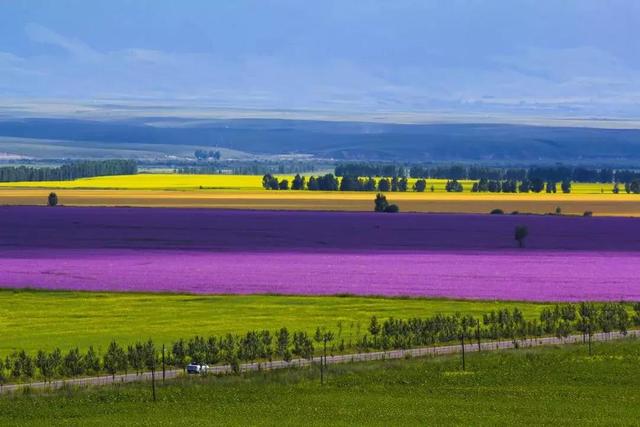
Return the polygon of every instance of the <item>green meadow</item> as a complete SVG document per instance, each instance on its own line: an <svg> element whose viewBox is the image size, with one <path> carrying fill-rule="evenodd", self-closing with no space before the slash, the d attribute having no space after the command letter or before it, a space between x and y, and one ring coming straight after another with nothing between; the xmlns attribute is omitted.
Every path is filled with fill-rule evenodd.
<svg viewBox="0 0 640 427"><path fill-rule="evenodd" d="M326 383L321 387L317 367L221 377L185 378L169 381L157 388L158 401L152 402L150 383L128 384L85 389L69 388L45 393L35 391L0 397L0 423L7 425L249 425L284 426L345 425L637 425L640 415L640 339L628 339L616 342L595 343L595 356L588 356L584 345L474 353L467 354L467 371L461 371L459 356L360 363L330 366Z"/></svg>
<svg viewBox="0 0 640 427"><path fill-rule="evenodd" d="M517 302L470 301L435 299L393 298L284 296L272 295L224 295L220 296L169 294L114 293L22 290L0 290L0 356L20 348L34 353L37 349L51 350L58 346L63 350L77 346L84 350L91 344L103 350L113 338L123 345L151 338L157 343L170 343L180 337L188 338L194 335L218 335L226 333L243 333L249 330L274 329L285 326L290 329L313 331L319 326L337 331L341 325L343 337L356 336L367 328L371 315L383 319L390 317L403 318L431 316L438 313L451 314L456 312L479 315L495 309L519 307L529 317L536 317L545 305Z"/></svg>

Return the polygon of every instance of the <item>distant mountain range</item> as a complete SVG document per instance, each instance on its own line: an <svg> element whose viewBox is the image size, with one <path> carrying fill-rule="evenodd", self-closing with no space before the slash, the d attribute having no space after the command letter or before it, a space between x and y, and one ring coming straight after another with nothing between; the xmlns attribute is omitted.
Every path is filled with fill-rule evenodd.
<svg viewBox="0 0 640 427"><path fill-rule="evenodd" d="M96 143L122 151L140 144L162 147L162 152L184 152L192 147L219 147L257 155L308 154L321 159L376 161L426 162L479 162L489 164L530 164L553 163L599 164L632 166L640 162L640 130L488 124L398 124L301 120L253 119L219 120L196 120L153 118L108 121L42 118L0 120L0 137L27 138L34 140L48 140L67 141L68 145L83 148L83 144ZM0 140L0 152L18 156L22 154L17 143L11 144L11 150L5 150Z"/></svg>

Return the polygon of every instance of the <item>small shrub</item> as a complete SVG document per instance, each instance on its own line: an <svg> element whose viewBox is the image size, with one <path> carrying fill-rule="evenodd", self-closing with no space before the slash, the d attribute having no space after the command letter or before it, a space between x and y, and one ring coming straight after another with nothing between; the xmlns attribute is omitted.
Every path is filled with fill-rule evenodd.
<svg viewBox="0 0 640 427"><path fill-rule="evenodd" d="M384 212L391 213L395 213L399 212L399 208L398 205L394 204L389 204L384 210Z"/></svg>
<svg viewBox="0 0 640 427"><path fill-rule="evenodd" d="M512 211L511 214L512 215L518 215L519 213L519 211L515 210L516 211Z"/></svg>
<svg viewBox="0 0 640 427"><path fill-rule="evenodd" d="M495 215L500 215L504 214L504 211L501 209L498 208L496 209L491 210L490 214Z"/></svg>
<svg viewBox="0 0 640 427"><path fill-rule="evenodd" d="M561 215L562 213L562 209L560 207L556 207L555 212L556 215Z"/></svg>
<svg viewBox="0 0 640 427"><path fill-rule="evenodd" d="M48 206L53 207L57 205L58 203L58 198L56 193L55 192L51 192L48 197Z"/></svg>
<svg viewBox="0 0 640 427"><path fill-rule="evenodd" d="M585 211L583 214L584 217L589 217L593 216L593 212L591 211Z"/></svg>

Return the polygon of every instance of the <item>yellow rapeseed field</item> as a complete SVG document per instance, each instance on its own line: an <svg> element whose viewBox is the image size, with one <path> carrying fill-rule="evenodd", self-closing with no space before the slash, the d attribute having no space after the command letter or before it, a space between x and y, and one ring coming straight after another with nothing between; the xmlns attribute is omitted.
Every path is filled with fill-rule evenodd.
<svg viewBox="0 0 640 427"><path fill-rule="evenodd" d="M9 183L0 183L0 187L25 188L41 188L56 189L60 188L77 189L166 189L181 190L208 189L257 190L262 189L262 176L240 175L197 175L175 174L138 174L136 175L128 175L106 176L79 179L72 181L13 182Z"/></svg>
<svg viewBox="0 0 640 427"><path fill-rule="evenodd" d="M0 184L0 188L36 188L59 189L123 189L176 190L262 190L262 175L195 175L163 173L164 174L147 174L108 176L78 179L73 181L8 182ZM613 184L573 183L572 194L602 194L611 193ZM427 179L427 192L430 192L432 185L435 192L445 192L446 179ZM462 180L461 182L466 192L469 192L474 181ZM274 175L281 179L287 179L290 184L294 176L288 175ZM410 188L417 179L409 179Z"/></svg>

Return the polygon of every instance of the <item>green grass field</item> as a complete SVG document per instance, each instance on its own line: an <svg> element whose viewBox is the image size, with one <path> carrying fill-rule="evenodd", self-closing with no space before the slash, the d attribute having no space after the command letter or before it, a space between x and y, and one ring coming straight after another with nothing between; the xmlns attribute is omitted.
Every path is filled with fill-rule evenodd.
<svg viewBox="0 0 640 427"><path fill-rule="evenodd" d="M394 317L407 318L416 316L425 317L438 313L449 314L457 312L477 315L502 307L519 307L528 316L537 316L543 305L526 303L387 298L281 296L250 295L244 296L209 296L165 294L105 293L21 290L0 290L0 356L18 349L33 351L44 349L51 350L57 346L64 350L76 346L84 349L92 344L103 350L112 338L125 345L150 338L159 343L167 343L181 337L187 338L197 334L206 336L227 333L242 333L254 329L274 329L285 326L291 329L305 329L311 332L319 325L338 331L338 321L343 323L342 337L349 337L350 330L355 338L359 328L364 332L372 315L382 318Z"/></svg>
<svg viewBox="0 0 640 427"><path fill-rule="evenodd" d="M584 345L467 354L467 372L460 371L460 356L375 362L329 366L328 384L320 386L317 368L246 374L238 376L179 379L158 387L158 402L152 402L149 383L106 386L102 388L61 390L42 395L38 392L0 397L0 423L7 425L344 425L637 425L640 415L640 340L629 339L618 342L596 343L594 356L589 357Z"/></svg>

